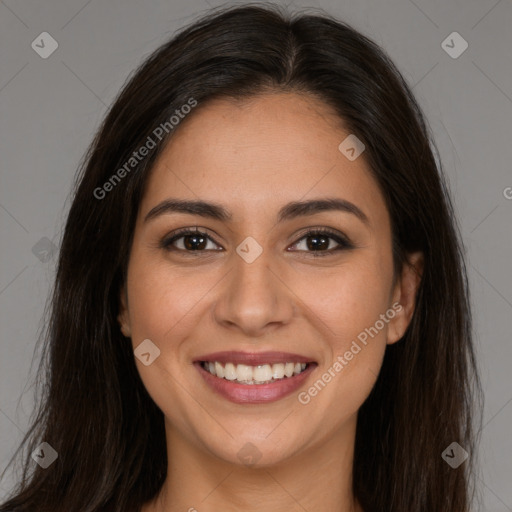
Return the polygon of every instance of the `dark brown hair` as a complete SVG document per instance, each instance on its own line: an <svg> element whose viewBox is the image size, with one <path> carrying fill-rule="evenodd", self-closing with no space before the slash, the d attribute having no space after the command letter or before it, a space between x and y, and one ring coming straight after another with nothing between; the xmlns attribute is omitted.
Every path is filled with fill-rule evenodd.
<svg viewBox="0 0 512 512"><path fill-rule="evenodd" d="M17 453L25 447L22 479L0 512L65 512L135 511L157 494L166 477L167 461L163 415L145 390L136 368L131 344L127 344L118 326L119 294L125 278L135 221L149 171L174 131L157 140L155 148L99 200L95 191L109 180L173 113L192 98L198 102L191 116L207 102L219 97L242 99L270 91L288 91L315 96L334 109L347 128L366 144L365 158L385 198L392 222L395 271L405 265L407 252L422 250L425 262L414 315L402 340L387 347L381 372L369 397L359 410L354 461L354 493L366 512L469 512L474 490L477 409L481 394L473 345L469 296L462 243L440 164L436 164L433 138L414 96L398 70L378 45L348 25L321 13L288 14L278 7L262 4L215 10L183 30L149 56L129 80L110 109L80 167L62 241L40 369L44 383L31 427ZM51 467L44 470L33 462L29 454L44 440L60 454ZM455 470L442 459L441 453L456 440L471 456Z"/></svg>

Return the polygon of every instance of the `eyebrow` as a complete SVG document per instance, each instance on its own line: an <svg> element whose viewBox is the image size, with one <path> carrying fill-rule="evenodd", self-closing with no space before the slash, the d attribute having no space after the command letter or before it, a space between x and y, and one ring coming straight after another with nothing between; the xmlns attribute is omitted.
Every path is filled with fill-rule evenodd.
<svg viewBox="0 0 512 512"><path fill-rule="evenodd" d="M304 216L312 215L326 211L339 211L352 214L368 226L370 225L367 215L359 208L354 204L346 200L339 198L324 198L304 201L294 201L285 205L279 210L277 218L278 223ZM226 222L231 221L233 217L231 212L220 204L198 200L184 200L172 198L168 198L157 205L148 212L144 219L144 223L150 220L165 214L178 213L182 213L204 217Z"/></svg>

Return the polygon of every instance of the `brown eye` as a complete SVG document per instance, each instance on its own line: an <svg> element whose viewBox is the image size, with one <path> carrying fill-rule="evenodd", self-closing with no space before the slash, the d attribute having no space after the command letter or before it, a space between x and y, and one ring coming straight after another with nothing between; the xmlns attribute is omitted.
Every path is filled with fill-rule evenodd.
<svg viewBox="0 0 512 512"><path fill-rule="evenodd" d="M338 251L346 249L350 249L354 247L347 239L339 234L326 229L312 229L303 234L300 240L291 247L297 247L303 240L307 241L304 244L305 248L304 250L300 249L300 252L311 252L315 256L326 256ZM336 245L332 248L333 241Z"/></svg>
<svg viewBox="0 0 512 512"><path fill-rule="evenodd" d="M295 243L292 247L296 247L305 240L304 249L292 249L301 252L312 253L313 256L326 256L338 251L346 249L350 249L354 247L347 238L336 232L325 229L318 228L316 229L311 229L303 234L299 241ZM201 231L184 228L172 234L161 242L160 246L169 251L180 251L186 253L197 253L224 250L206 233Z"/></svg>
<svg viewBox="0 0 512 512"><path fill-rule="evenodd" d="M203 252L207 250L219 250L211 247L208 248L208 242L212 242L214 245L218 245L210 236L203 232L196 230L185 229L177 232L162 241L161 247L170 250L174 250L188 252Z"/></svg>

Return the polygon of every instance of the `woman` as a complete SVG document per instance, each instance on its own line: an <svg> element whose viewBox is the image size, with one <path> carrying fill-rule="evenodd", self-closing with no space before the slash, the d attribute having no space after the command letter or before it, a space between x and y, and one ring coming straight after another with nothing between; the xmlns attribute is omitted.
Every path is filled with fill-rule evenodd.
<svg viewBox="0 0 512 512"><path fill-rule="evenodd" d="M92 144L80 174L63 237L43 363L48 365L48 386L25 444L29 450L21 483L0 511L245 511L467 512L472 501L475 445L473 399L480 392L473 349L466 274L457 225L423 114L398 70L378 46L344 23L319 15L288 16L275 7L244 6L212 13L185 29L151 55L120 93Z"/></svg>

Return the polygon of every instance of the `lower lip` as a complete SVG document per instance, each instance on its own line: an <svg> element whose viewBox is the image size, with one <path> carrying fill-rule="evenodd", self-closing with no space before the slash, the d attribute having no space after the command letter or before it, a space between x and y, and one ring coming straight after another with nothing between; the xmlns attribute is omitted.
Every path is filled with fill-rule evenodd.
<svg viewBox="0 0 512 512"><path fill-rule="evenodd" d="M227 399L235 403L242 404L249 404L264 403L276 401L296 391L305 381L317 365L314 363L309 364L307 368L299 374L288 378L284 378L268 384L257 384L249 385L243 384L217 377L213 375L202 367L200 362L193 363L198 369L205 382L215 391Z"/></svg>

